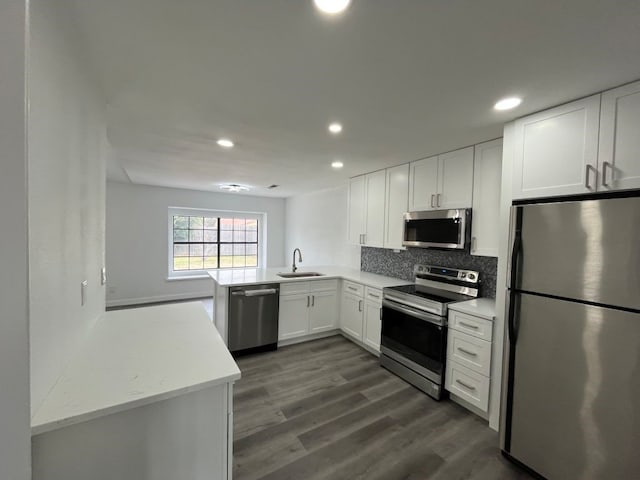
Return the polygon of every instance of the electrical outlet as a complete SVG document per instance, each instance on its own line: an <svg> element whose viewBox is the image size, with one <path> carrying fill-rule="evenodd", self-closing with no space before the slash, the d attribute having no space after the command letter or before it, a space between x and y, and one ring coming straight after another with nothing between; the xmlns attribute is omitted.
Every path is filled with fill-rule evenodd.
<svg viewBox="0 0 640 480"><path fill-rule="evenodd" d="M81 306L84 306L86 302L87 296L87 292L88 282L89 281L85 280L81 283Z"/></svg>
<svg viewBox="0 0 640 480"><path fill-rule="evenodd" d="M101 272L101 285L105 285L107 281L106 270L106 268L104 267L102 267Z"/></svg>

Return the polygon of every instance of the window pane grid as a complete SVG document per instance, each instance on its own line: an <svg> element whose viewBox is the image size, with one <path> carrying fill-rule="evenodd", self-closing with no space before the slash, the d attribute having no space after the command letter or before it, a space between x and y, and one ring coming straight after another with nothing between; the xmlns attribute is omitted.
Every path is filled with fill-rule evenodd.
<svg viewBox="0 0 640 480"><path fill-rule="evenodd" d="M258 267L258 219L253 219L218 217L190 216L174 215L173 220L173 271L184 271L223 268Z"/></svg>

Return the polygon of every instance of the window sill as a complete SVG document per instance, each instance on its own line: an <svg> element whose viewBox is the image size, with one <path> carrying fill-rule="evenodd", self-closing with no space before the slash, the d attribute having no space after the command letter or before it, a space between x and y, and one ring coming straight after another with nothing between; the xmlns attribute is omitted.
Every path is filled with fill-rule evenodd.
<svg viewBox="0 0 640 480"><path fill-rule="evenodd" d="M190 275L174 276L170 276L165 279L168 281L175 281L190 280L194 280L211 279L211 277L207 274L200 274L196 275Z"/></svg>

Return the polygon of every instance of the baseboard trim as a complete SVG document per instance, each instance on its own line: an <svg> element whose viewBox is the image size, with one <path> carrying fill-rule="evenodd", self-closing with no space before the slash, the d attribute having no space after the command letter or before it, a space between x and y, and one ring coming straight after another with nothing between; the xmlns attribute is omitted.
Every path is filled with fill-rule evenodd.
<svg viewBox="0 0 640 480"><path fill-rule="evenodd" d="M179 300L195 300L208 297L213 297L213 291L208 291L203 293L198 292L194 293L180 294L164 295L149 297L131 298L111 300L106 300L106 308L113 307L127 306L142 305L146 304Z"/></svg>
<svg viewBox="0 0 640 480"><path fill-rule="evenodd" d="M279 340L277 344L279 348L280 347L302 343L315 340L332 336L339 335L340 331L337 329L333 330L327 331L298 337L285 340Z"/></svg>

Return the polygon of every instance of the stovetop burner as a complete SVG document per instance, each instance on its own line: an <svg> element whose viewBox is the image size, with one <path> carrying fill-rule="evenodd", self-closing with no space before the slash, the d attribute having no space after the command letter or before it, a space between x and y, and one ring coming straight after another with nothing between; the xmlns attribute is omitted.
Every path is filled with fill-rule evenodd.
<svg viewBox="0 0 640 480"><path fill-rule="evenodd" d="M445 317L447 311L447 304L456 301L463 301L478 297L479 272L435 266L418 265L414 266L415 284L383 288L383 299Z"/></svg>

